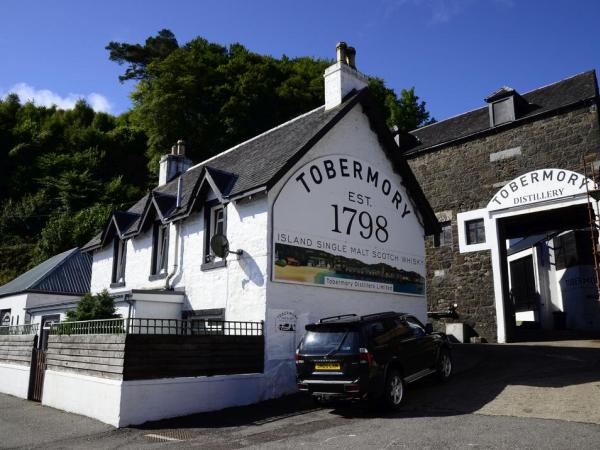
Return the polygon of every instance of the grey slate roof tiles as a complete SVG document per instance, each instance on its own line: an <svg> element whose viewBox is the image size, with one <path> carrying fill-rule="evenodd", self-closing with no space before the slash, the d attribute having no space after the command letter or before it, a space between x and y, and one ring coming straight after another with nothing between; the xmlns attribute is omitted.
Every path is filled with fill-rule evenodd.
<svg viewBox="0 0 600 450"><path fill-rule="evenodd" d="M191 168L181 175L168 183L153 190L153 195L160 194L176 198L180 178L182 185L181 208L172 208L168 218L173 219L184 215L190 208L196 196L199 185L207 174L213 180L223 197L228 198L234 197L260 187L268 187L303 151L311 146L358 102L363 103L371 121L375 115L367 88L360 91L349 94L339 106L328 110L322 106L263 133L207 160ZM438 226L430 207L407 164L401 163L400 167L407 186L426 212L425 219L428 224L435 220L435 225L426 229L431 230ZM83 247L84 252L102 245L102 233L94 238ZM130 213L143 214L147 200L147 196L129 209ZM395 153L394 157L402 158L390 134L389 139ZM129 226L130 231L140 228L140 218ZM383 121L378 133L383 129L389 134L388 130ZM377 120L382 121L378 114Z"/></svg>
<svg viewBox="0 0 600 450"><path fill-rule="evenodd" d="M527 120L537 115L547 113L588 100L592 100L598 96L596 74L591 70L529 92L521 96L528 104L514 123L523 120ZM421 151L491 130L489 116L488 105L473 111L414 130L410 134L417 138L417 142L411 144L403 149L407 155ZM499 90L491 95L494 96L504 89ZM410 139L404 139L405 142L410 142Z"/></svg>
<svg viewBox="0 0 600 450"><path fill-rule="evenodd" d="M52 257L4 285L0 287L0 297L26 292L48 292L69 295L80 295L90 291L92 259L91 255L82 252L77 247Z"/></svg>

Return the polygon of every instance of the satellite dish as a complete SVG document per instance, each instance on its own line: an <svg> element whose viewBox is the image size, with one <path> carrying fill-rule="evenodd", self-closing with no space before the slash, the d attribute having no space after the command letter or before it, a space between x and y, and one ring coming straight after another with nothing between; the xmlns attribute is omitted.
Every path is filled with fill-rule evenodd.
<svg viewBox="0 0 600 450"><path fill-rule="evenodd" d="M210 246L212 250L215 255L221 258L226 258L229 253L229 244L228 240L226 236L222 234L217 234L212 237L210 242Z"/></svg>

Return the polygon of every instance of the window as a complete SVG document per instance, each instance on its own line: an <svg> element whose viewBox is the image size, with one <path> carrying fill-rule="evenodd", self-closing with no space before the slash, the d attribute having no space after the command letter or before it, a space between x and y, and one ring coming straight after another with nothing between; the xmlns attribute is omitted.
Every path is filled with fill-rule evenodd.
<svg viewBox="0 0 600 450"><path fill-rule="evenodd" d="M9 326L11 323L11 309L3 309L5 310L0 310L0 326Z"/></svg>
<svg viewBox="0 0 600 450"><path fill-rule="evenodd" d="M206 224L206 230L208 230L207 237L205 244L205 263L213 263L216 257L212 251L210 245L211 239L218 234L226 235L226 220L225 207L222 205L217 205L207 209L208 212Z"/></svg>
<svg viewBox="0 0 600 450"><path fill-rule="evenodd" d="M571 231L554 238L554 246L556 270L560 270L571 267L581 265L594 265L591 237L589 230L578 230Z"/></svg>
<svg viewBox="0 0 600 450"><path fill-rule="evenodd" d="M151 275L166 275L168 259L168 226L158 221L154 223L153 236L153 245L152 258Z"/></svg>
<svg viewBox="0 0 600 450"><path fill-rule="evenodd" d="M112 284L125 284L125 278L126 254L127 241L115 237L114 241L113 260L112 281L111 279Z"/></svg>
<svg viewBox="0 0 600 450"><path fill-rule="evenodd" d="M465 222L465 227L467 244L470 245L476 244L485 243L485 230L484 219L476 219Z"/></svg>
<svg viewBox="0 0 600 450"><path fill-rule="evenodd" d="M434 236L434 246L437 247L447 247L445 246L452 247L452 225L451 221L445 221L440 223L441 227L441 233Z"/></svg>
<svg viewBox="0 0 600 450"><path fill-rule="evenodd" d="M406 316L406 322L410 328L411 330L411 334L416 337L420 337L426 335L426 331L422 325L418 320L413 317L408 316L407 318Z"/></svg>

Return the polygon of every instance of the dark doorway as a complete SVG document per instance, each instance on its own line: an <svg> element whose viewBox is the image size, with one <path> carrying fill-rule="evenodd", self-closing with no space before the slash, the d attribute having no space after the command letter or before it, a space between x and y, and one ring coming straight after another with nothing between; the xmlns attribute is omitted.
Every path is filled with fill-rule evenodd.
<svg viewBox="0 0 600 450"><path fill-rule="evenodd" d="M598 238L595 230L593 240L586 204L533 213L526 213L497 220L501 273L501 281L503 285L506 336L507 342L554 339L578 335L594 335L600 331L600 309L595 282L593 252Z"/></svg>

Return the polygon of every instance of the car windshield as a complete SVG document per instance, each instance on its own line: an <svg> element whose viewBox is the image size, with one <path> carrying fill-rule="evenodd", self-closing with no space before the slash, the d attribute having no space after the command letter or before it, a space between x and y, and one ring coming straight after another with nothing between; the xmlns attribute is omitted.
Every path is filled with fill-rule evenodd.
<svg viewBox="0 0 600 450"><path fill-rule="evenodd" d="M308 331L301 345L301 350L306 353L311 354L348 353L353 353L357 351L358 343L358 332L345 329L336 329L334 330L328 330Z"/></svg>

